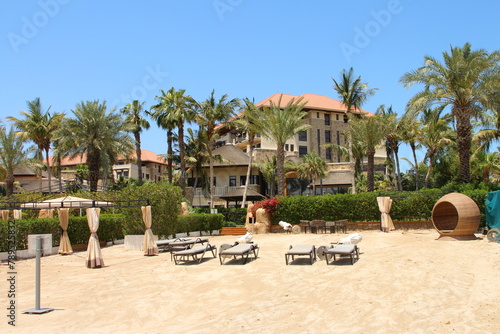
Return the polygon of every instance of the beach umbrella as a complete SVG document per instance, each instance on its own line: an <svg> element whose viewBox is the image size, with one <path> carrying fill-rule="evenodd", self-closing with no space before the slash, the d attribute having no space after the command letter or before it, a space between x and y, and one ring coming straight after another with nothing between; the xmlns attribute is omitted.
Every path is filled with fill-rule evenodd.
<svg viewBox="0 0 500 334"><path fill-rule="evenodd" d="M377 197L378 206L381 213L381 228L383 232L387 232L391 230L395 230L395 228L392 219L389 214L391 207L392 203L392 199L390 197L386 197L380 196L381 197Z"/></svg>
<svg viewBox="0 0 500 334"><path fill-rule="evenodd" d="M60 241L60 244L58 252L60 254L67 255L73 253L71 245L67 231L69 220L69 209L67 208L60 208L56 210L58 210L58 214L61 228L62 228L62 233Z"/></svg>
<svg viewBox="0 0 500 334"><path fill-rule="evenodd" d="M158 248L155 241L151 228L152 219L151 214L151 206L142 206L141 209L146 229L142 246L142 250L144 251L144 255L148 256L157 255L158 253Z"/></svg>
<svg viewBox="0 0 500 334"><path fill-rule="evenodd" d="M87 268L99 268L104 266L104 263L102 257L101 249L99 244L99 240L96 232L97 232L99 225L99 220L100 208L91 207L86 209L88 224L91 234L88 244L86 264Z"/></svg>

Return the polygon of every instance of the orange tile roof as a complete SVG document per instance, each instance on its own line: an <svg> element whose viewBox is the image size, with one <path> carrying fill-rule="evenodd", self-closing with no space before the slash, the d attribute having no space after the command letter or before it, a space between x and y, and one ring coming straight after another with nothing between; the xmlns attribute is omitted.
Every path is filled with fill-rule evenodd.
<svg viewBox="0 0 500 334"><path fill-rule="evenodd" d="M304 109L309 109L331 111L337 111L344 112L348 109L342 102L323 95L311 94L307 93L300 95L296 95L276 93L269 97L256 104L258 106L271 106L271 100L274 104L278 104L281 97L281 106L286 106L293 98L296 101L302 97L301 103L306 103ZM362 109L356 109L355 112L360 112L371 116L374 114Z"/></svg>
<svg viewBox="0 0 500 334"><path fill-rule="evenodd" d="M151 151L145 150L141 150L141 158L143 162L153 162L158 163L167 164L167 159ZM64 157L61 161L61 166L71 166L81 164L86 164L86 153L81 154L83 155L78 155L72 159L68 157ZM129 155L129 160L136 160L136 155L135 150ZM124 156L119 156L118 161L126 160ZM51 161L51 165L55 164L54 158L50 156Z"/></svg>

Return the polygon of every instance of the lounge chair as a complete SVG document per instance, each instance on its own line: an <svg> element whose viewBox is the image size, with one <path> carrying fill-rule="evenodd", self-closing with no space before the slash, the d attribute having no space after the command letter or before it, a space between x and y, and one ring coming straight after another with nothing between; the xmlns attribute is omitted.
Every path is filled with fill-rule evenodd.
<svg viewBox="0 0 500 334"><path fill-rule="evenodd" d="M189 257L191 256L193 261L201 262L204 256L207 251L211 251L214 258L216 258L217 252L215 245L207 244L179 251L173 253L173 259L176 265L177 265L179 261L189 261Z"/></svg>
<svg viewBox="0 0 500 334"><path fill-rule="evenodd" d="M257 244L249 243L242 243L238 244L232 245L227 244L223 244L220 248L219 255L221 265L223 264L226 258L232 256L235 260L240 255L243 260L244 265L247 261L251 252L253 252L254 258L255 260L258 256L259 248Z"/></svg>
<svg viewBox="0 0 500 334"><path fill-rule="evenodd" d="M311 264L313 264L316 257L315 246L313 245L296 245L294 246L290 246L290 248L285 254L286 265L290 264L289 263L289 257L291 256L293 262L295 260L295 256L309 256Z"/></svg>
<svg viewBox="0 0 500 334"><path fill-rule="evenodd" d="M330 261L332 256L333 256L333 260L336 261L336 255L342 256L343 255L349 255L351 260L351 264L354 264L354 257L355 255L358 260L359 258L359 252L358 248L356 244L344 244L340 245L335 246L337 247L325 248L321 250L323 256L325 257L327 265L328 265Z"/></svg>

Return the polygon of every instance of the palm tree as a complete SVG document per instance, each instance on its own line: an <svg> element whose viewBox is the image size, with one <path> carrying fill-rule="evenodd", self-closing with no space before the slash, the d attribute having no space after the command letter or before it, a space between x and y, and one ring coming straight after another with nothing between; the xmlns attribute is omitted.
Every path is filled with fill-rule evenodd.
<svg viewBox="0 0 500 334"><path fill-rule="evenodd" d="M498 109L500 102L498 98L500 81L500 71L499 66L500 52L496 51L489 53L484 49L472 50L470 44L466 43L461 47L451 47L449 52L443 52L444 63L430 56L424 57L424 65L418 69L405 73L400 80L407 88L415 84L422 84L426 87L414 96L409 103L409 108L416 112L425 108L436 106L441 107L450 106L452 114L456 122L456 140L460 161L460 178L463 183L468 183L470 179L470 161L472 128L471 119L480 117L482 113L492 109Z"/></svg>
<svg viewBox="0 0 500 334"><path fill-rule="evenodd" d="M121 113L125 116L125 125L130 128L130 132L134 135L135 140L136 156L136 163L138 167L138 184L142 186L143 178L142 168L141 147L141 133L143 129L149 129L150 125L148 121L141 116L144 112L144 106L145 102L140 103L138 100L134 100L121 109Z"/></svg>
<svg viewBox="0 0 500 334"><path fill-rule="evenodd" d="M14 117L6 117L12 121L24 140L31 140L38 146L38 158L42 161L44 152L47 165L49 192L52 192L51 183L52 176L51 170L51 166L49 158L49 152L53 140L54 132L59 128L64 117L64 113L54 113L52 116L49 111L50 107L45 111L42 111L42 108L40 98L36 98L32 101L27 101L28 111L20 111L20 113L25 119L18 119Z"/></svg>
<svg viewBox="0 0 500 334"><path fill-rule="evenodd" d="M376 151L376 146L379 146L384 139L387 132L387 125L382 118L375 116L365 116L363 115L359 118L354 118L350 120L351 125L350 130L350 134L353 139L362 143L366 149L367 163L367 191L374 191L374 158Z"/></svg>
<svg viewBox="0 0 500 334"><path fill-rule="evenodd" d="M490 153L482 151L475 151L470 160L475 163L472 165L474 166L473 171L477 171L477 173L481 175L482 182L489 183L490 181L490 176L497 174L500 170L500 156L498 152L492 152Z"/></svg>
<svg viewBox="0 0 500 334"><path fill-rule="evenodd" d="M232 126L244 134L246 134L247 142L247 151L249 159L246 177L243 195L242 200L241 208L245 208L248 189L250 182L251 173L253 162L253 150L256 143L256 135L258 132L258 128L253 124L249 115L251 113L258 113L258 109L255 105L253 101L251 101L247 98L245 98L244 101L246 109L237 119L231 122L229 126Z"/></svg>
<svg viewBox="0 0 500 334"><path fill-rule="evenodd" d="M196 117L197 122L202 130L205 131L207 148L209 155L209 162L210 174L209 178L210 194L210 208L213 208L214 204L214 176L213 165L214 157L212 151L214 149L216 140L219 138L219 134L217 130L219 123L227 121L230 117L234 115L236 109L240 107L240 103L239 99L228 100L228 96L225 94L221 96L218 100L215 97L215 91L213 90L209 98L206 100L198 104L198 113Z"/></svg>
<svg viewBox="0 0 500 334"><path fill-rule="evenodd" d="M421 144L427 148L426 157L429 162L428 167L428 171L425 178L425 187L428 188L430 178L434 165L435 157L439 150L452 143L452 139L451 130L448 124L449 117L440 118L442 108L436 108L434 109L425 109L420 120L423 125L422 130L422 136L420 140Z"/></svg>
<svg viewBox="0 0 500 334"><path fill-rule="evenodd" d="M186 149L186 160L189 165L196 171L195 175L196 175L193 186L193 190L191 199L191 203L193 203L195 193L197 188L199 177L203 175L203 165L209 161L209 156L206 144L207 143L206 136L205 138L206 133L201 129L195 132L192 128L188 128L187 131L188 133Z"/></svg>
<svg viewBox="0 0 500 334"><path fill-rule="evenodd" d="M24 141L23 137L17 135L13 127L7 132L6 128L2 125L0 125L0 164L5 175L6 189L6 196L12 196L14 188L14 171L17 167L21 167L29 164L29 160L28 156L34 149L24 149L23 145Z"/></svg>
<svg viewBox="0 0 500 334"><path fill-rule="evenodd" d="M362 105L366 102L368 98L375 94L376 89L368 89L368 83L363 83L360 75L356 80L354 77L354 70L352 66L348 72L344 69L341 74L341 79L338 83L333 77L334 85L333 87L346 107L346 113L350 121L352 118L352 113L360 110ZM355 181L356 177L352 148L353 141L349 138L349 154L352 176L352 192L356 193Z"/></svg>
<svg viewBox="0 0 500 334"><path fill-rule="evenodd" d="M321 180L328 175L327 165L327 161L322 157L315 152L310 152L302 157L302 161L298 167L298 173L299 177L311 180L311 183L314 183L317 179ZM312 193L316 194L316 189L314 188ZM323 192L323 189L320 190Z"/></svg>
<svg viewBox="0 0 500 334"><path fill-rule="evenodd" d="M175 119L172 118L173 111L173 107L171 103L170 99L165 92L161 90L163 96L155 96L159 101L159 103L151 107L151 110L148 114L156 121L158 126L163 129L167 131L167 174L168 182L172 184L173 178L173 154L174 156L173 147L174 135L173 131L176 126Z"/></svg>
<svg viewBox="0 0 500 334"><path fill-rule="evenodd" d="M106 177L109 173L109 169L116 160L118 155L128 156L133 149L134 145L132 138L128 136L126 132L131 130L124 122L120 114L114 114L114 108L108 112L105 101L101 103L97 100L91 101L81 102L72 110L75 117L74 119L65 119L60 130L57 133L57 137L60 141L57 149L64 155L73 158L79 155L87 154L86 161L89 171L90 190L96 192L101 169Z"/></svg>
<svg viewBox="0 0 500 334"><path fill-rule="evenodd" d="M265 159L261 159L253 163L254 167L258 168L264 179L269 185L270 189L270 196L273 197L275 196L276 173L277 165L277 159L276 154L272 156L265 156Z"/></svg>
<svg viewBox="0 0 500 334"><path fill-rule="evenodd" d="M386 123L386 131L385 135L386 141L386 146L388 150L389 155L393 161L395 169L395 176L396 188L398 191L402 191L401 174L399 159L399 146L402 140L402 129L403 125L402 123L402 119L397 117L397 114L393 110L391 106L386 110L384 105L381 105L377 111L377 115Z"/></svg>
<svg viewBox="0 0 500 334"><path fill-rule="evenodd" d="M410 146L412 152L413 160L413 167L417 176L419 175L418 164L416 152L420 147L419 141L421 137L420 123L414 118L403 115L401 122L402 126L401 131L402 140ZM415 182L416 190L418 190L418 182Z"/></svg>
<svg viewBox="0 0 500 334"><path fill-rule="evenodd" d="M170 96L171 101L174 108L172 117L177 123L178 133L179 153L181 172L184 177L186 172L185 153L184 126L186 122L189 123L195 120L196 114L195 109L196 105L194 99L190 96L183 95L186 91L182 89L176 91L173 86L168 92L167 96ZM184 190L185 186L184 182L185 178L181 176L181 186Z"/></svg>
<svg viewBox="0 0 500 334"><path fill-rule="evenodd" d="M277 104L271 101L269 107L265 106L260 109L253 109L248 116L250 120L263 136L275 142L277 146L277 167L278 189L278 196L284 196L285 172L284 166L285 160L285 145L287 141L295 136L300 132L308 129L311 127L304 123L304 117L308 114L301 111L306 103L302 103L302 98L297 100L291 99L286 106L281 106L282 96L281 94Z"/></svg>

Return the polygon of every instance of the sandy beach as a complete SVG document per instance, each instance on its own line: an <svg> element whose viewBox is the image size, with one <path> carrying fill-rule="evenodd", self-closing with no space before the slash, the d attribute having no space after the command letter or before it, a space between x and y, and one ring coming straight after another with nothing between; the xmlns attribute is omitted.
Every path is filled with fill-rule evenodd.
<svg viewBox="0 0 500 334"><path fill-rule="evenodd" d="M16 327L8 326L7 265L1 264L1 308L4 314L0 326L1 333L291 333L500 333L500 244L489 242L481 234L473 241L452 241L438 240L438 233L432 229L404 232L361 231L360 258L352 266L348 258L327 265L318 259L312 266L305 260L297 260L286 267L284 254L290 245L304 244L327 245L347 235L337 234L277 234L255 235L254 240L260 247L259 258L244 265L231 261L224 265L209 256L200 264L175 265L167 252L148 258L139 251L125 251L123 244L102 248L106 268L86 269L84 251L65 256L55 255L42 258L41 307L55 308L52 312L40 315L22 314L23 310L35 307L35 259L17 261L17 304ZM211 236L210 244L234 243L236 236Z"/></svg>

